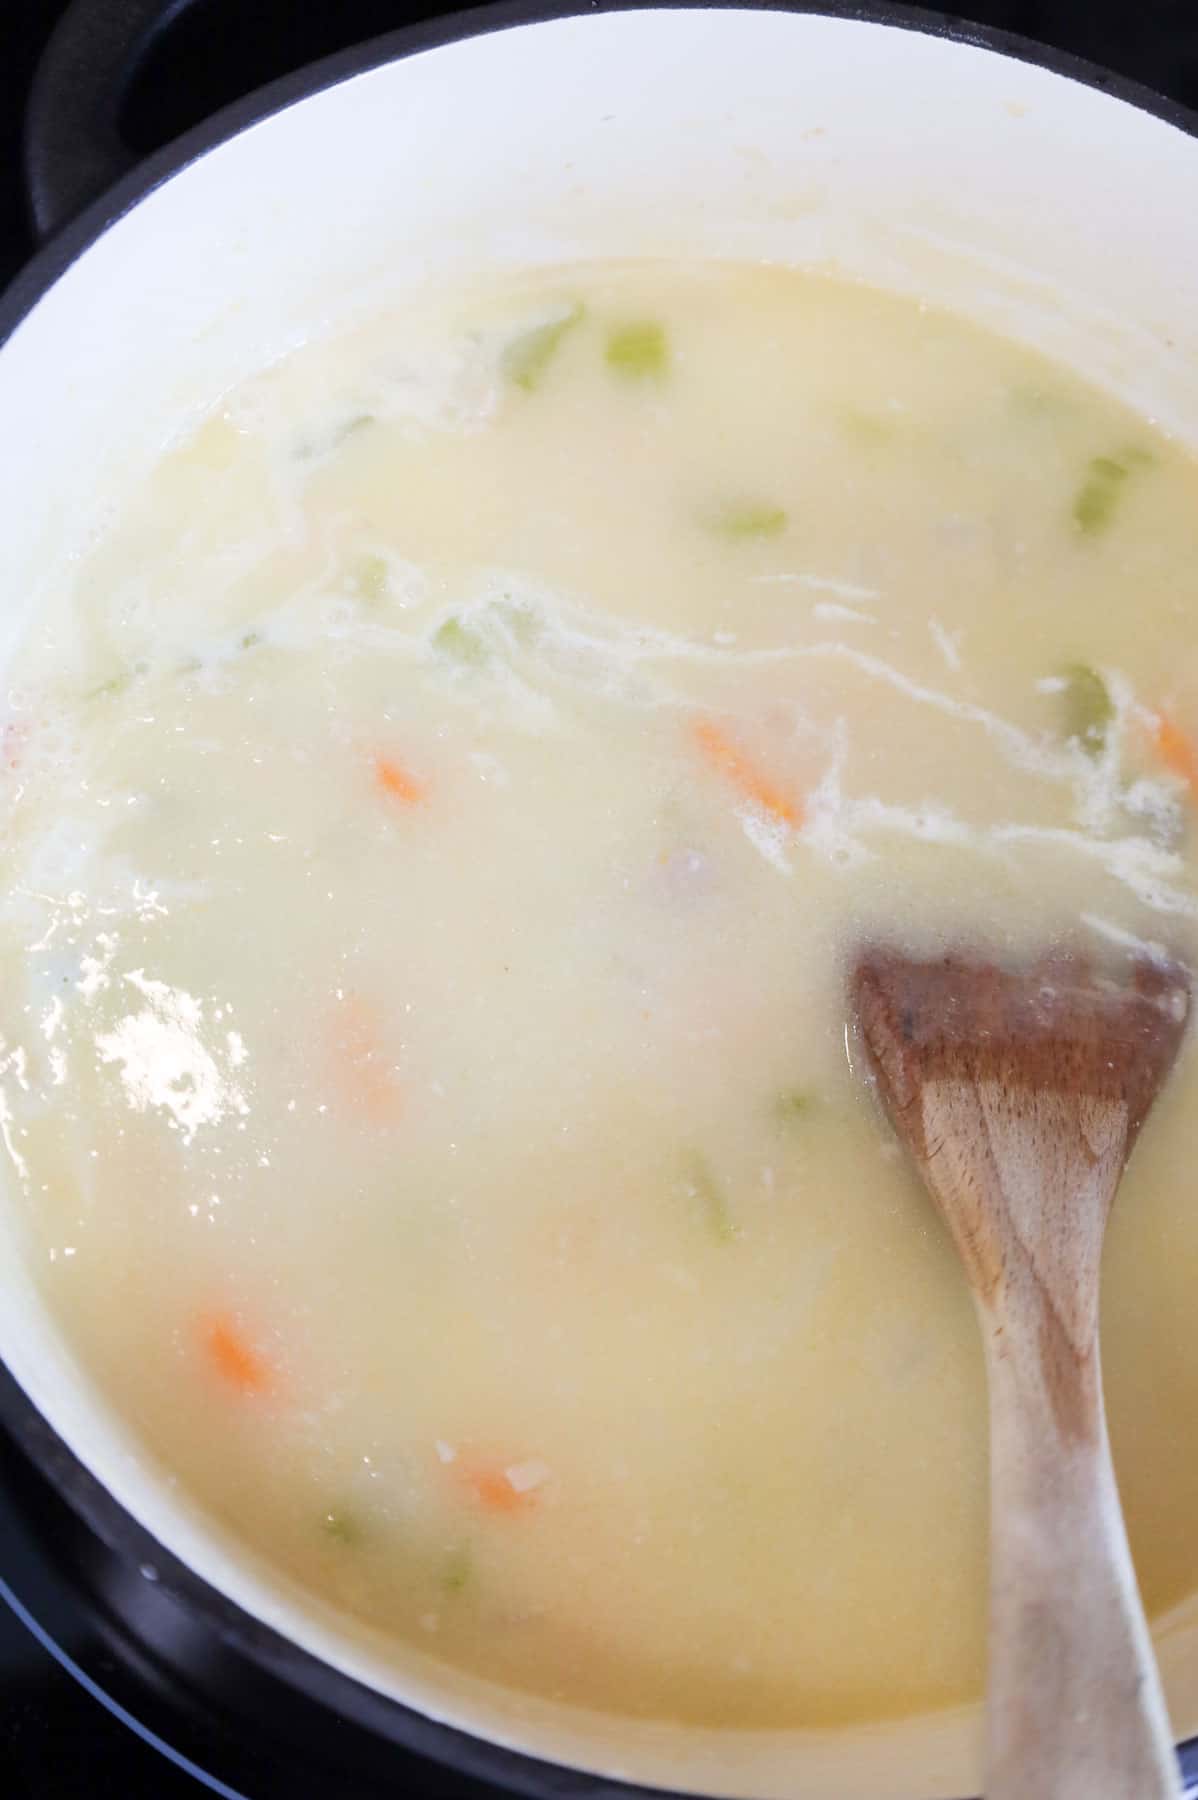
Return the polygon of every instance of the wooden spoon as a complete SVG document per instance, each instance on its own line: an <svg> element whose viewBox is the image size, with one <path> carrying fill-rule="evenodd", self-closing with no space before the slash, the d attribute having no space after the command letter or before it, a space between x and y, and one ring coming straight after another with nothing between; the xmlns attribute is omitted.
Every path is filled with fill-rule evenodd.
<svg viewBox="0 0 1198 1800"><path fill-rule="evenodd" d="M1100 1378L1098 1311L1100 1254L1109 1211L1130 1149L1175 1059L1189 1010L1189 981L1181 969L1139 960L1123 982L1096 971L1081 955L1059 954L1019 973L953 956L925 963L879 949L863 955L851 977L860 1034L887 1110L952 1233L974 1296L985 1342L990 1402L991 1494L990 1658L987 1739L987 1800L1175 1800L1179 1790L1171 1733L1130 1557L1110 1455Z"/></svg>

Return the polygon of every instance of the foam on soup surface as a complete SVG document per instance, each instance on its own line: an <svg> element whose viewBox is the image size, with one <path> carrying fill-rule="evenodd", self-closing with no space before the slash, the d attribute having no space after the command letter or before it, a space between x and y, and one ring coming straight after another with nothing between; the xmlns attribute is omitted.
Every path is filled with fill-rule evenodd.
<svg viewBox="0 0 1198 1800"><path fill-rule="evenodd" d="M905 301L779 270L583 269L462 293L303 351L240 392L169 456L36 622L8 699L0 985L4 1142L45 1293L85 1366L164 1470L288 1577L388 1635L515 1686L615 1710L737 1725L850 1721L967 1700L983 1680L986 1398L972 1308L944 1233L846 1058L845 959L879 934L928 950L960 941L1015 955L1065 934L1118 961L1139 945L1194 951L1198 782L1198 470L1146 421L1012 345ZM1188 1053L1128 1172L1106 1254L1104 1332L1114 1448L1146 1605L1158 1616L1198 1585L1198 1341L1191 1327L1198 1244L1188 1129L1198 1070Z"/></svg>

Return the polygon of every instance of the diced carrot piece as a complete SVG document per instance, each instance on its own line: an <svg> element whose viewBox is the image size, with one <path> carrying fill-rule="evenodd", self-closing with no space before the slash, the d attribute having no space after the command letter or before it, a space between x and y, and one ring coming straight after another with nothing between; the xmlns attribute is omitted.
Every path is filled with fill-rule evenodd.
<svg viewBox="0 0 1198 1800"><path fill-rule="evenodd" d="M379 755L373 760L376 779L384 793L406 805L417 805L425 798L425 788L415 778L394 759Z"/></svg>
<svg viewBox="0 0 1198 1800"><path fill-rule="evenodd" d="M252 1347L229 1314L218 1314L201 1321L202 1340L214 1370L226 1383L247 1395L261 1395L269 1391L274 1384L273 1372L266 1360Z"/></svg>
<svg viewBox="0 0 1198 1800"><path fill-rule="evenodd" d="M493 1463L476 1460L467 1460L456 1465L459 1475L472 1497L488 1512L509 1515L529 1510L536 1504L536 1491L518 1491L512 1484L503 1467Z"/></svg>
<svg viewBox="0 0 1198 1800"><path fill-rule="evenodd" d="M393 1123L402 1109L402 1094L397 1074L387 1058L380 1020L376 1008L361 996L350 994L339 1005L333 1023L332 1038L337 1084L346 1102L376 1124Z"/></svg>
<svg viewBox="0 0 1198 1800"><path fill-rule="evenodd" d="M797 830L803 823L803 809L798 800L776 783L728 735L717 723L700 719L693 728L694 742L710 765L729 780L748 799L763 810Z"/></svg>
<svg viewBox="0 0 1198 1800"><path fill-rule="evenodd" d="M1155 745L1160 758L1169 769L1187 783L1192 793L1198 796L1198 745L1167 713L1161 712L1157 716L1154 734Z"/></svg>

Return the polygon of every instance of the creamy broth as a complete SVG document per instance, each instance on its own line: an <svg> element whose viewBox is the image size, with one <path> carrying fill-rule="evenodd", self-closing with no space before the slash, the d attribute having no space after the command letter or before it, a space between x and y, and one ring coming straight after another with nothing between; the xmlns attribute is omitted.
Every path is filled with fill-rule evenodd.
<svg viewBox="0 0 1198 1800"><path fill-rule="evenodd" d="M288 1578L393 1637L514 1686L616 1711L732 1725L839 1723L971 1700L984 1679L986 1408L977 1326L949 1243L854 1070L844 997L846 958L879 935L929 949L965 940L1014 956L1062 936L1118 961L1139 945L1192 955L1198 906L1192 813L1198 801L1198 469L1176 444L1069 373L956 319L852 285L762 268L581 268L458 292L307 347L236 394L164 460L103 541L65 570L13 673L4 738L3 1136L44 1290L82 1362L161 1468ZM1103 1327L1111 1432L1145 1604L1158 1617L1198 1587L1198 1343L1190 1326L1198 1251L1187 1126L1198 1070L1187 1052L1128 1173L1107 1245Z"/></svg>

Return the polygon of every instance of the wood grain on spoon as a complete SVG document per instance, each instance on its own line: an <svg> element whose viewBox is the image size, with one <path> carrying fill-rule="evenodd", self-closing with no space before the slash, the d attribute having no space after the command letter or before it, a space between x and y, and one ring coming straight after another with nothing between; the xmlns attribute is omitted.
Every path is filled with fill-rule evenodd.
<svg viewBox="0 0 1198 1800"><path fill-rule="evenodd" d="M1056 954L1020 971L953 955L924 963L880 948L863 954L851 977L861 1039L886 1108L950 1229L976 1301L986 1347L991 1417L991 1595L987 1800L1166 1800L1179 1792L1171 1735L1127 1544L1107 1440L1099 1357L1099 1266L1107 1218L1128 1154L1177 1055L1189 1011L1189 979L1180 967L1138 960L1122 981L1073 953Z"/></svg>

